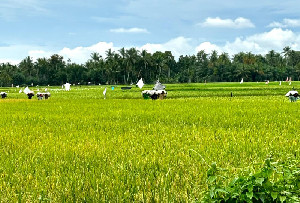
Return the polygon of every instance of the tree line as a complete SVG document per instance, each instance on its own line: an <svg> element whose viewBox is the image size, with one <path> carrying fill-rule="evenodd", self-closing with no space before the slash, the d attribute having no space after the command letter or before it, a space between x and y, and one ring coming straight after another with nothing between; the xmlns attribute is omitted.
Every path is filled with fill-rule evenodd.
<svg viewBox="0 0 300 203"><path fill-rule="evenodd" d="M24 59L17 65L13 65L9 63L4 63L0 64L0 85L3 86L36 84L41 85L61 85L67 82L74 84L111 84L111 85L136 83L141 78L147 83L152 83L158 79L165 83L217 82L233 82L240 81L242 77L246 81L263 81L267 80L276 81L285 80L285 78L290 77L294 80L300 80L300 52L293 50L289 47L285 47L281 53L272 50L264 55L247 52L241 52L236 54L231 57L226 53L218 54L218 51L212 51L209 55L202 50L195 55L191 55L181 56L176 60L170 51L150 53L145 50L140 51L135 48L126 49L122 48L117 51L107 50L104 57L97 53L91 53L90 58L83 64L72 63L70 59L66 60L61 55L55 54L48 58L39 58L35 61L29 56Z"/></svg>

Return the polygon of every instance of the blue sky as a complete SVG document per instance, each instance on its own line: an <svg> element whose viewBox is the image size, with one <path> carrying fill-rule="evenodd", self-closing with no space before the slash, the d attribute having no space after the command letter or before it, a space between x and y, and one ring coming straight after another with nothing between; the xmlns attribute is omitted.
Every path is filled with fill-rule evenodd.
<svg viewBox="0 0 300 203"><path fill-rule="evenodd" d="M175 56L196 54L200 50L204 50L208 53L215 49L218 53L227 52L230 56L241 51L264 54L273 49L279 52L286 46L290 46L295 50L300 50L300 4L295 0L280 1L276 0L254 0L250 1L236 0L219 1L213 0L91 0L0 0L0 62L10 62L16 64L27 56L31 56L34 60L39 57L48 57L56 53L61 55L65 58L77 63L83 63L88 60L92 52L98 52L104 56L106 50L110 48L116 51L123 47L127 48L134 47L140 50L145 49L150 52L170 50Z"/></svg>

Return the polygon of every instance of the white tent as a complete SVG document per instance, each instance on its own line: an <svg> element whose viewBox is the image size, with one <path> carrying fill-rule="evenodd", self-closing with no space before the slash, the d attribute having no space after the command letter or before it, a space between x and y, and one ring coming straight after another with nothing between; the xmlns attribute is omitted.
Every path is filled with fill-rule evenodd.
<svg viewBox="0 0 300 203"><path fill-rule="evenodd" d="M24 90L23 92L26 94L31 93L29 92L33 92L28 88L28 85Z"/></svg>
<svg viewBox="0 0 300 203"><path fill-rule="evenodd" d="M165 86L160 83L158 79L155 85L154 84L153 90L164 90L165 88Z"/></svg>

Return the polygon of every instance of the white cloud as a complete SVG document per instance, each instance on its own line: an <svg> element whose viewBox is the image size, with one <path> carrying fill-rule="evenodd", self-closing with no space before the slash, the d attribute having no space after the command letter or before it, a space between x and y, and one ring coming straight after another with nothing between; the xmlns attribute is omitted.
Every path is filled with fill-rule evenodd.
<svg viewBox="0 0 300 203"><path fill-rule="evenodd" d="M216 45L214 44L209 43L211 42L204 42L202 43L198 46L197 46L195 50L197 51L195 52L198 52L202 50L205 50L206 53L210 53L215 50L216 51L219 53L223 52L222 51L222 49Z"/></svg>
<svg viewBox="0 0 300 203"><path fill-rule="evenodd" d="M210 54L212 50L216 50L220 54L225 52L232 56L233 55L239 52L251 52L255 54L265 54L271 50L274 50L281 53L284 47L289 46L295 50L300 50L300 34L299 34L287 29L278 28L274 28L268 32L261 33L245 37L238 37L232 41L228 41L222 45L217 44L207 41L202 43L194 47L192 39L181 36L170 40L164 43L148 43L137 47L133 46L124 47L127 49L134 47L139 50L146 50L150 53L153 53L157 51L171 51L177 60L180 55L189 55L196 54L199 50L204 50ZM0 47L0 51L1 55L0 62L10 62L14 64L17 64L27 56L31 56L35 60L44 57L48 58L54 54L58 54L64 57L65 60L69 59L73 62L78 63L85 63L90 57L91 53L96 52L105 57L108 49L117 52L122 47L117 47L111 42L100 42L91 46L70 48L66 47L59 50L50 50L43 47L29 46L10 46Z"/></svg>
<svg viewBox="0 0 300 203"><path fill-rule="evenodd" d="M96 52L105 57L106 53L105 52L109 49L113 49L111 50L116 51L120 48L114 46L112 42L108 43L104 42L100 42L98 43L93 45L89 47L77 47L73 49L67 48L63 48L62 50L58 52L58 54L64 56L64 58L69 58L73 61L79 63L85 63L90 57L91 53Z"/></svg>
<svg viewBox="0 0 300 203"><path fill-rule="evenodd" d="M255 26L250 20L242 17L239 17L234 20L230 19L222 19L218 17L214 18L209 17L202 23L200 23L201 26L206 27L211 27L228 28L254 28Z"/></svg>
<svg viewBox="0 0 300 203"><path fill-rule="evenodd" d="M10 63L12 65L16 65L20 63L20 61L19 60L7 59L1 59L0 57L0 64L5 63L3 64Z"/></svg>
<svg viewBox="0 0 300 203"><path fill-rule="evenodd" d="M300 27L300 19L284 19L284 23L290 27Z"/></svg>
<svg viewBox="0 0 300 203"><path fill-rule="evenodd" d="M285 26L281 23L279 22L275 22L275 21L271 23L266 27L278 28L282 28Z"/></svg>
<svg viewBox="0 0 300 203"><path fill-rule="evenodd" d="M146 50L151 53L153 53L157 51L163 51L161 52L167 51L171 51L173 55L177 58L181 55L185 55L194 54L193 52L193 48L190 44L191 39L189 38L182 37L178 37L173 39L165 43L161 44L154 44L148 43L144 45L139 48L141 50Z"/></svg>
<svg viewBox="0 0 300 203"><path fill-rule="evenodd" d="M121 33L150 33L146 30L148 29L140 28L131 28L127 29L123 28L119 28L117 29L111 29L110 32Z"/></svg>
<svg viewBox="0 0 300 203"><path fill-rule="evenodd" d="M211 49L216 50L220 53L220 52L225 52L231 55L235 54L239 52L251 52L257 54L265 54L271 50L274 50L280 53L285 46L289 46L293 49L298 50L300 47L300 35L294 33L290 30L284 30L280 28L275 28L271 30L271 31L253 35L245 38L238 37L232 42L226 42L226 44L222 46L215 45L208 42L205 42L199 45L196 49L196 51L204 50L208 53L210 53Z"/></svg>
<svg viewBox="0 0 300 203"><path fill-rule="evenodd" d="M29 56L30 52L30 50L37 50L42 48L37 46L23 45L7 45L5 46L0 47L0 53L1 57L0 59L0 63L5 63L10 62L10 63L15 65L21 62L25 57Z"/></svg>
<svg viewBox="0 0 300 203"><path fill-rule="evenodd" d="M300 50L300 35L288 29L284 30L280 28L274 28L268 32L261 33L249 36L244 38L240 37L237 38L233 41L229 41L222 45L214 44L208 41L202 43L196 47L192 43L192 39L181 36L170 40L164 43L149 43L135 48L139 50L146 50L150 53L153 53L157 51L171 51L177 60L180 55L190 55L195 54L201 50L205 50L207 54L215 50L220 54L223 52L233 55L239 52L251 52L257 54L265 54L271 50L281 52L285 46L289 46L295 50ZM105 57L107 49L110 49L117 52L121 47L114 46L112 42L109 43L105 42L99 42L99 43L86 47L77 47L73 49L67 48L54 52L50 52L39 50L27 52L35 59L42 57L48 57L55 53L62 55L66 59L70 58L73 62L80 63L85 63L89 59L92 52L96 52ZM128 49L135 46L124 47Z"/></svg>
<svg viewBox="0 0 300 203"><path fill-rule="evenodd" d="M65 47L62 49L54 52L54 51L34 50L29 51L28 54L35 60L38 58L46 57L50 57L51 55L56 54L63 56L65 60L69 59L73 62L78 63L85 63L90 57L91 53L96 52L105 57L106 53L105 52L109 49L113 49L111 50L116 51L120 49L119 47L115 47L111 41L110 43L104 42L99 42L99 43L86 47L77 47L72 49L70 48Z"/></svg>
<svg viewBox="0 0 300 203"><path fill-rule="evenodd" d="M33 49L28 51L28 56L30 56L34 61L39 58L48 58L52 55L56 53L52 51L48 51L42 50L41 49L39 46L38 49Z"/></svg>
<svg viewBox="0 0 300 203"><path fill-rule="evenodd" d="M283 19L283 21L281 22L277 22L275 21L269 24L267 27L281 28L294 27L300 27L300 19Z"/></svg>
<svg viewBox="0 0 300 203"><path fill-rule="evenodd" d="M70 58L72 62L79 63L85 63L90 57L91 53L96 52L105 57L106 55L106 51L109 49L116 52L122 48L115 46L111 41L110 43L104 42L99 42L99 43L86 47L78 47L71 49L66 47L61 50L55 52L51 51L46 51L41 49L37 49L28 51L28 55L30 55L34 60L38 59L36 58L49 57L55 53L63 56L65 60ZM194 49L190 42L191 39L183 37L178 37L173 39L172 39L165 43L158 44L154 44L148 43L144 45L135 48L138 50L146 50L150 53L153 53L157 51L171 51L173 55L177 58L181 55L188 55L195 54ZM125 47L125 49L128 49L135 46Z"/></svg>

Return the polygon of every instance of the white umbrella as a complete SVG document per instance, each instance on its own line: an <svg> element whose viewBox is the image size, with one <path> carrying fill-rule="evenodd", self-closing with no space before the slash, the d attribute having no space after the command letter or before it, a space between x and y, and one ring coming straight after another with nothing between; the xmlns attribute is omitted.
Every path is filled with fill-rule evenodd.
<svg viewBox="0 0 300 203"><path fill-rule="evenodd" d="M23 92L26 94L27 94L32 91L28 88L28 85L24 90Z"/></svg>

